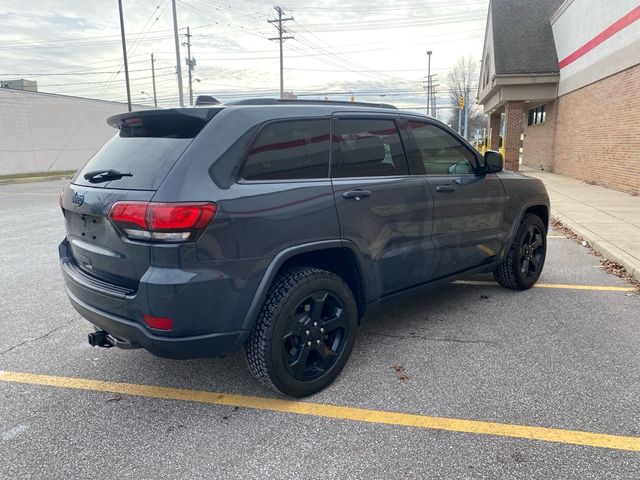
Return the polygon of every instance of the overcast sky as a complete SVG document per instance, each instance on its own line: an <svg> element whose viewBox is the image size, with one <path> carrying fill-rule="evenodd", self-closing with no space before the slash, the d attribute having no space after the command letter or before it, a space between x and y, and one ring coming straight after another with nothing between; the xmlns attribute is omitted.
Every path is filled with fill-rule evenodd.
<svg viewBox="0 0 640 480"><path fill-rule="evenodd" d="M285 90L310 98L348 99L351 91L357 100L387 102L414 108L425 103L423 83L427 68L426 50L433 50L431 71L440 75L440 97L447 97L445 79L447 71L461 55L472 55L477 62L481 55L488 0L443 0L366 2L353 0L289 0L279 5L295 20L286 23L287 34L296 37L284 43ZM117 0L3 0L0 9L0 23L3 41L0 47L0 79L24 78L37 80L41 91L121 101L126 101ZM275 27L266 21L277 16L270 1L218 2L214 0L178 0L177 5L180 33L189 25L192 35L192 55L196 60L194 92L211 94L223 100L251 96L277 96L279 89L278 43L267 39L277 35ZM150 102L142 91L152 93L150 55L155 54L158 97L162 105L176 105L177 96L171 0L123 0L133 102ZM186 48L181 46L185 92L187 83Z"/></svg>

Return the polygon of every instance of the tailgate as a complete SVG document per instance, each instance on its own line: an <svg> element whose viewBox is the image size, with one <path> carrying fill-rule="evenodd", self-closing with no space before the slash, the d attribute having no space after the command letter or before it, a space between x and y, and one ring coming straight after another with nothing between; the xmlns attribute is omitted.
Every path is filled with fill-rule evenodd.
<svg viewBox="0 0 640 480"><path fill-rule="evenodd" d="M77 186L72 184L65 188L62 201L65 217L67 236L70 251L76 266L92 276L100 278L108 282L135 290L141 277L150 265L150 245L139 242L132 242L123 237L108 218L109 209L113 203L119 200L130 200L149 201L155 192L106 189L102 188Z"/></svg>

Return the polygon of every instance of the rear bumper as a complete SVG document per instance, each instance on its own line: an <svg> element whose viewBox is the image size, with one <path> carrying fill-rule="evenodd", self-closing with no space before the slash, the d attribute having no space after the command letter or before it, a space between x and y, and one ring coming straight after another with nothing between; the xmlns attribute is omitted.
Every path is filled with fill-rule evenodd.
<svg viewBox="0 0 640 480"><path fill-rule="evenodd" d="M241 327L248 303L238 296L239 289L234 290L231 285L233 278L212 268L206 268L201 271L174 269L150 267L136 290L131 290L105 282L82 271L72 259L66 239L58 246L66 291L74 308L86 319L99 329L105 331L117 340L116 345L123 348L143 348L158 356L172 358L218 357L230 354L241 348L249 333ZM170 331L157 331L147 326L142 318L144 314L168 317L174 319L174 329Z"/></svg>
<svg viewBox="0 0 640 480"><path fill-rule="evenodd" d="M67 288L67 293L73 307L86 319L98 328L107 332L130 348L140 347L159 357L182 359L223 356L239 350L244 343L249 333L245 331L227 332L185 337L164 337L153 335L135 322L99 310L81 301Z"/></svg>

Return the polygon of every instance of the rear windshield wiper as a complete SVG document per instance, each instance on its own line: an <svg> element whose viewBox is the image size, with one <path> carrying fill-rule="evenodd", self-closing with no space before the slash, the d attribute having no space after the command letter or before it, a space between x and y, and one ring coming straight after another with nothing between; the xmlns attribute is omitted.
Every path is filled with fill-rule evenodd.
<svg viewBox="0 0 640 480"><path fill-rule="evenodd" d="M105 170L97 170L91 171L85 174L83 177L91 183L99 183L107 181L116 180L126 176L130 177L133 176L131 173L126 173L120 172L116 170L110 169Z"/></svg>

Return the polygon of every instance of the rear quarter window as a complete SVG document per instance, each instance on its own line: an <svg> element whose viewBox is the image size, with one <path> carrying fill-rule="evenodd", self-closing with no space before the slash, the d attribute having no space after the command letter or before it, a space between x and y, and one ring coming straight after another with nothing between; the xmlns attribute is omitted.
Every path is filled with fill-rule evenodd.
<svg viewBox="0 0 640 480"><path fill-rule="evenodd" d="M288 120L269 123L260 131L248 154L241 173L242 178L249 181L310 179L327 178L329 166L329 119L318 119Z"/></svg>

